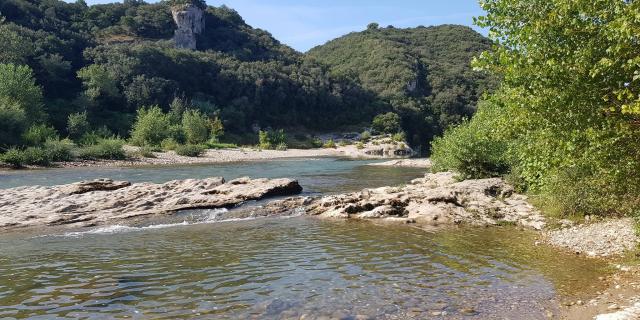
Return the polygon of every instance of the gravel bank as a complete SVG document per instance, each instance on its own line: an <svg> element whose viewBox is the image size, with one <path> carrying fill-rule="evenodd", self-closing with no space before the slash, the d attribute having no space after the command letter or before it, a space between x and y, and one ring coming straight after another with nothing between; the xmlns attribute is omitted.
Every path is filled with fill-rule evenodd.
<svg viewBox="0 0 640 320"><path fill-rule="evenodd" d="M600 222L575 226L568 228L557 230L547 232L548 243L552 245L570 250L576 253L583 254L594 257L604 257L622 255L627 251L635 249L638 246L639 240L635 230L635 222L630 218L624 218L620 219L612 219Z"/></svg>

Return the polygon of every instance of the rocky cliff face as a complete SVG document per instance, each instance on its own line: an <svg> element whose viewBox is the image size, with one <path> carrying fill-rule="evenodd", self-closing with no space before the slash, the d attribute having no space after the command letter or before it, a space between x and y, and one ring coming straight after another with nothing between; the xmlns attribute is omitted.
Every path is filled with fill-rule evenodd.
<svg viewBox="0 0 640 320"><path fill-rule="evenodd" d="M187 6L173 7L172 12L173 19L177 26L178 27L175 32L174 37L175 44L177 48L183 48L195 50L196 48L196 35L202 33L205 27L204 12L203 10L194 5L185 5Z"/></svg>

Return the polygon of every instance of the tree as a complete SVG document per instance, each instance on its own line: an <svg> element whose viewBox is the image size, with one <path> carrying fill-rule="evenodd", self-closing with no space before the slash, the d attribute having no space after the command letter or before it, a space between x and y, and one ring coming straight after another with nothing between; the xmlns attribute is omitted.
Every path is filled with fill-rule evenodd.
<svg viewBox="0 0 640 320"><path fill-rule="evenodd" d="M67 127L67 131L70 138L75 140L79 139L87 133L88 133L90 129L90 125L87 116L87 111L80 113L73 113L68 116Z"/></svg>
<svg viewBox="0 0 640 320"><path fill-rule="evenodd" d="M401 129L401 120L399 115L392 112L387 113L378 115L373 119L372 126L375 131L382 133L390 133L388 134L398 133Z"/></svg>
<svg viewBox="0 0 640 320"><path fill-rule="evenodd" d="M209 137L209 122L208 118L203 115L200 111L196 110L187 110L182 117L182 127L185 134L186 139L189 144L199 144L203 143L207 141Z"/></svg>
<svg viewBox="0 0 640 320"><path fill-rule="evenodd" d="M94 100L100 97L115 97L120 95L115 76L105 67L101 65L93 64L78 71L78 76L82 81L85 88L85 92L86 96Z"/></svg>
<svg viewBox="0 0 640 320"><path fill-rule="evenodd" d="M169 116L161 111L159 106L153 106L149 108L142 108L138 110L137 117L131 133L131 142L136 145L141 146L159 146L163 140L170 137L171 131L171 124Z"/></svg>
<svg viewBox="0 0 640 320"><path fill-rule="evenodd" d="M44 119L44 112L42 108L42 93L40 88L36 84L31 69L26 66L20 66L12 64L0 64L0 146L5 146L20 144L21 140L20 138L27 127Z"/></svg>
<svg viewBox="0 0 640 320"><path fill-rule="evenodd" d="M379 29L379 24L374 22L367 24L367 30L375 30Z"/></svg>

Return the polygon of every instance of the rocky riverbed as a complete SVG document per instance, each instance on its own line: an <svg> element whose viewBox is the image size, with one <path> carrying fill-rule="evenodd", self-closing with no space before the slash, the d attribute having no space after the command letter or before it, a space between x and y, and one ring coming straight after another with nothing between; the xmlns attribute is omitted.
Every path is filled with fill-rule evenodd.
<svg viewBox="0 0 640 320"><path fill-rule="evenodd" d="M257 179L241 178L225 182L224 178L217 178L177 180L161 184L147 183L132 183L125 181L115 181L108 179L101 179L51 187L33 186L1 190L0 195L0 228L7 228L62 225L91 226L111 221L156 214L165 214L187 209L204 208L229 208L250 200L258 200L269 197L293 195L301 192L302 188L295 179Z"/></svg>

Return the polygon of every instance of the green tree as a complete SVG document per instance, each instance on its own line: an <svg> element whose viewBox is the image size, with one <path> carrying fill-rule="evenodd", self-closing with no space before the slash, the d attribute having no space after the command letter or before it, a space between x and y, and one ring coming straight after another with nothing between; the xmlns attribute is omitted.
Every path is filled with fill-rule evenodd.
<svg viewBox="0 0 640 320"><path fill-rule="evenodd" d="M16 145L20 143L20 138L27 127L44 119L44 113L42 105L42 92L39 86L35 82L31 69L26 66L20 66L12 64L0 64L0 146Z"/></svg>
<svg viewBox="0 0 640 320"><path fill-rule="evenodd" d="M141 146L150 146L152 147L159 146L164 139L169 138L171 131L171 122L169 116L162 111L157 105L149 108L142 108L138 110L137 117L131 133L131 141L134 145Z"/></svg>
<svg viewBox="0 0 640 320"><path fill-rule="evenodd" d="M637 45L638 15L640 2L608 0L594 2L563 0L483 0L481 4L487 15L476 19L477 25L490 29L490 35L496 44L492 51L483 53L474 64L477 69L491 72L504 79L502 87L489 98L486 108L460 129L452 130L434 145L434 166L453 169L468 150L478 160L464 165L479 168L494 168L502 162L508 164L509 178L521 188L538 195L547 210L563 214L637 214L640 202L637 196L640 192L640 132L637 128L640 112L637 108L640 91L638 68L640 49ZM481 176L497 170L479 170Z"/></svg>
<svg viewBox="0 0 640 320"><path fill-rule="evenodd" d="M182 127L186 137L186 141L191 144L199 144L203 143L207 141L209 137L209 122L208 118L203 115L200 111L196 110L188 110L183 114L182 121Z"/></svg>
<svg viewBox="0 0 640 320"><path fill-rule="evenodd" d="M86 110L85 112L69 114L67 124L67 131L70 138L76 140L88 133L90 129L90 125L87 116Z"/></svg>
<svg viewBox="0 0 640 320"><path fill-rule="evenodd" d="M82 81L85 88L85 92L86 96L94 100L100 97L114 97L119 96L120 93L117 85L117 81L114 75L104 66L94 64L86 67L78 71L78 76Z"/></svg>
<svg viewBox="0 0 640 320"><path fill-rule="evenodd" d="M394 133L398 133L401 129L401 120L399 115L392 112L387 113L378 115L373 119L372 126L375 131L382 133L387 133L391 134Z"/></svg>

